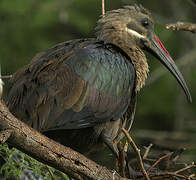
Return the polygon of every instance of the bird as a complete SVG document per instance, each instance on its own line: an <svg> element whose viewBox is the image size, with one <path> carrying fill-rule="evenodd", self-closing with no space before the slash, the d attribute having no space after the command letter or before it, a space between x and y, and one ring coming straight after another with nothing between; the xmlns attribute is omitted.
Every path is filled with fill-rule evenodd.
<svg viewBox="0 0 196 180"><path fill-rule="evenodd" d="M105 15L100 17L95 28L95 38L78 39L68 41L58 44L47 50L37 54L26 66L18 70L13 76L11 81L12 85L7 101L8 108L15 116L33 128L50 138L81 153L86 154L100 148L105 144L117 158L119 155L117 144L124 136L121 130L123 128L130 131L134 118L136 107L137 94L145 84L149 72L149 68L146 56L144 52L149 52L167 68L176 79L184 91L188 101L192 101L191 95L184 79L181 73L170 55L154 32L154 22L151 13L141 5L125 5L124 7L106 12Z"/></svg>

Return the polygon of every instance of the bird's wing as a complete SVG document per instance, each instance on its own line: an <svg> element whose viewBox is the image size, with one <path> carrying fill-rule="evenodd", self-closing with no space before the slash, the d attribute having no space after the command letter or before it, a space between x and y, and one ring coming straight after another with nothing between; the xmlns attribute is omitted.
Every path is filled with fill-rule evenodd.
<svg viewBox="0 0 196 180"><path fill-rule="evenodd" d="M48 53L39 55L32 62L32 63L19 73L21 75L16 75L15 83L10 93L8 103L11 110L17 117L21 118L26 122L38 130L45 131L55 129L78 129L93 126L100 123L111 120L116 120L122 116L130 103L131 97L135 82L135 70L132 64L127 61L125 56L110 45L106 45L93 43L89 43L89 45L82 46L81 43L77 43L79 48L70 48L70 51L67 51L57 56L53 51L59 52L58 48L50 52L54 56L48 56Z"/></svg>

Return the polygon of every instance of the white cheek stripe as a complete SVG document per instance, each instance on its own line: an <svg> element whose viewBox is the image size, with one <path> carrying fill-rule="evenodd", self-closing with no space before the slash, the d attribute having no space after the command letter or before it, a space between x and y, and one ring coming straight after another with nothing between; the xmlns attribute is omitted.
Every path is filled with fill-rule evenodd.
<svg viewBox="0 0 196 180"><path fill-rule="evenodd" d="M127 28L127 32L139 38L147 38L143 35L142 35L135 31L131 29Z"/></svg>

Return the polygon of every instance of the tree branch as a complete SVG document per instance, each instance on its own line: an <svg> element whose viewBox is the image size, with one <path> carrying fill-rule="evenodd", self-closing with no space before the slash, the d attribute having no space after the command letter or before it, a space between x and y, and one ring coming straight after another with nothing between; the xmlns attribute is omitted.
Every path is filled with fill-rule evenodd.
<svg viewBox="0 0 196 180"><path fill-rule="evenodd" d="M63 172L76 179L93 179L93 180L97 179L108 180L110 179L115 180L119 180L123 179L115 172L113 172L104 167L103 167L88 159L84 156L50 139L39 133L22 122L18 120L11 114L6 106L3 101L0 101L0 128L1 134L4 138L0 138L2 143L6 140L10 144L25 153L38 160L39 161L49 165Z"/></svg>
<svg viewBox="0 0 196 180"><path fill-rule="evenodd" d="M166 25L167 30L168 29L172 29L174 31L189 31L193 33L196 33L196 24L194 24L186 22L181 22L179 21L173 24L170 24Z"/></svg>

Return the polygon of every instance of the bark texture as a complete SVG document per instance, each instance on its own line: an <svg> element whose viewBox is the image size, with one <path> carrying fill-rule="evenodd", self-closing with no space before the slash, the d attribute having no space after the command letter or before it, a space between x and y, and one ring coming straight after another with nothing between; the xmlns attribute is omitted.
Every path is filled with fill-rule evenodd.
<svg viewBox="0 0 196 180"><path fill-rule="evenodd" d="M3 144L7 140L8 143L25 153L38 160L39 161L49 165L63 172L76 179L91 179L95 180L96 179L107 180L111 179L114 180L118 180L123 179L117 173L107 169L107 168L103 167L88 159L84 156L75 151L60 144L46 137L28 126L14 117L9 111L7 107L3 101L0 101L0 140Z"/></svg>

